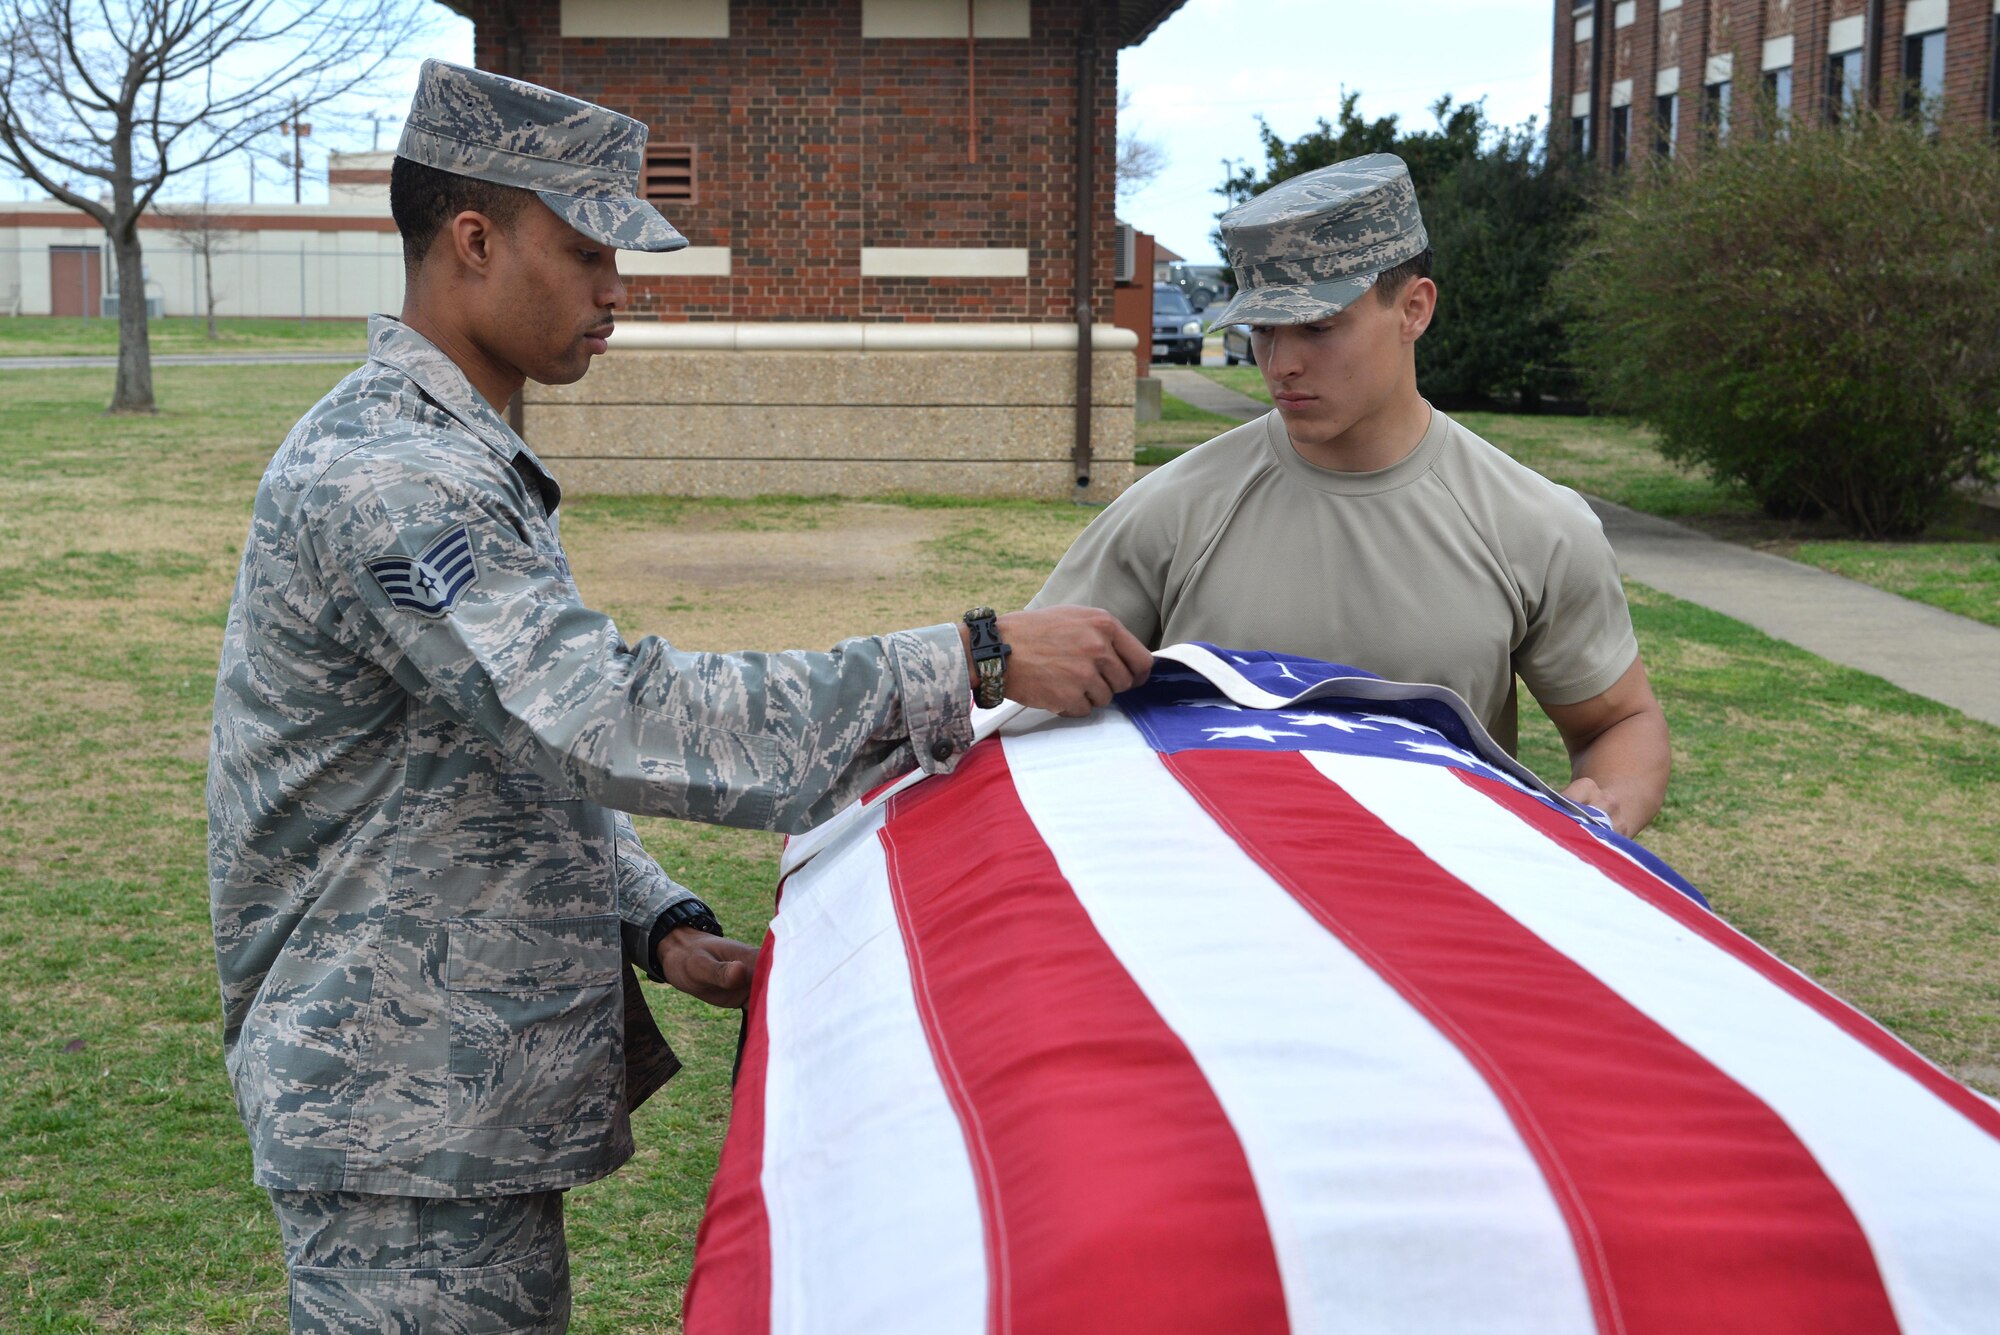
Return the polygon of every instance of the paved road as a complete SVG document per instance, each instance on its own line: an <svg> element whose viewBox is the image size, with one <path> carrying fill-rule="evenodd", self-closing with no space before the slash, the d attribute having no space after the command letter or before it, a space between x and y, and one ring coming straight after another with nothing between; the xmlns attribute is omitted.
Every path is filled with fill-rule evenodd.
<svg viewBox="0 0 2000 1335"><path fill-rule="evenodd" d="M250 353L154 354L151 359L154 366L188 365L339 364L358 364L366 359L365 349L351 352L301 351ZM56 356L0 357L0 370L33 370L83 367L88 368L116 368L116 355L83 355L79 356Z"/></svg>

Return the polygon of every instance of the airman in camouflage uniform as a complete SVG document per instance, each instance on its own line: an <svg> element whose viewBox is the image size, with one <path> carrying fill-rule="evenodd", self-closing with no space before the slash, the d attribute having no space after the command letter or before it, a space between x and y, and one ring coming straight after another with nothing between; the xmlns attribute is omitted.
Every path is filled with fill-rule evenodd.
<svg viewBox="0 0 2000 1335"><path fill-rule="evenodd" d="M639 994L635 971L738 1005L754 951L720 938L711 913L643 850L627 812L783 830L806 828L885 778L914 767L949 769L972 740L966 639L950 624L845 642L829 653L689 654L651 636L631 644L579 598L558 535L558 482L494 410L493 367L471 354L456 360L414 325L447 329L454 315L427 305L418 267L402 319L372 319L368 360L309 411L281 445L261 483L220 657L208 789L212 907L228 1067L252 1147L256 1181L270 1190L284 1238L297 1331L560 1331L570 1310L561 1192L614 1170L633 1152L629 1113L678 1068ZM521 263L599 265L596 248L671 250L687 243L635 190L646 130L626 117L515 80L427 62L398 154L439 171L533 191L553 216L533 224L574 241ZM1015 678L1038 703L1076 713L1143 675L1144 652L1104 614L1071 609L1069 619L1014 615ZM606 326L623 286L599 267L588 319ZM590 338L564 333L557 375L580 376ZM705 992L669 973L672 949L709 969ZM1127 668L1078 667L1080 657L1124 652Z"/></svg>

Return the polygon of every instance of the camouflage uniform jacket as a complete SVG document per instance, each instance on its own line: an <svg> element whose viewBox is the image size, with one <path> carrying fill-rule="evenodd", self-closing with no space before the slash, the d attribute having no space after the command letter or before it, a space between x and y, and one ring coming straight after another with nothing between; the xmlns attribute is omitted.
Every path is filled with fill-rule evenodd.
<svg viewBox="0 0 2000 1335"><path fill-rule="evenodd" d="M954 626L847 641L830 652L726 655L679 652L655 637L626 644L609 620L581 604L557 536L555 481L441 352L397 320L374 319L368 362L334 388L289 434L262 479L224 638L215 703L208 791L211 899L228 1065L261 1186L448 1197L563 1188L607 1174L630 1155L629 1109L672 1070L641 1000L632 1051L627 1050L629 962L654 971L645 947L657 915L686 895L641 848L626 811L785 831L812 825L882 779L917 766L947 769L971 742L969 678Z"/></svg>

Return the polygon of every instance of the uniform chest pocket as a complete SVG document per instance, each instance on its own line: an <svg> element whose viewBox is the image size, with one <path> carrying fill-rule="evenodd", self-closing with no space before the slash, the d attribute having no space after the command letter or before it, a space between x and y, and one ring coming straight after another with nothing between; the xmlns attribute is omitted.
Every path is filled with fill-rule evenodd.
<svg viewBox="0 0 2000 1335"><path fill-rule="evenodd" d="M460 1128L570 1125L612 1118L621 1098L623 1009L619 920L612 914L550 919L459 918L448 925L445 977L450 1034L447 1121Z"/></svg>

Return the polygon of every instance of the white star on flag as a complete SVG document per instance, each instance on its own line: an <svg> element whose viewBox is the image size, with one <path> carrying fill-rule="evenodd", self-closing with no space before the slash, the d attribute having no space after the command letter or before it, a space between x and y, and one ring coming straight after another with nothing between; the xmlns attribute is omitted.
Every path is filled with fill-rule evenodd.
<svg viewBox="0 0 2000 1335"><path fill-rule="evenodd" d="M1340 715L1314 714L1286 714L1281 716L1287 721L1304 726L1318 726L1338 729L1344 732L1371 731L1379 730L1370 724L1358 723Z"/></svg>
<svg viewBox="0 0 2000 1335"><path fill-rule="evenodd" d="M1242 707L1229 701L1209 699L1188 699L1175 702L1175 708L1195 708L1218 709L1236 712L1241 712Z"/></svg>
<svg viewBox="0 0 2000 1335"><path fill-rule="evenodd" d="M1260 725L1247 725L1243 726L1204 728L1212 741L1233 738L1249 738L1266 742L1274 742L1280 737L1304 737L1304 733L1282 730L1273 730Z"/></svg>
<svg viewBox="0 0 2000 1335"><path fill-rule="evenodd" d="M1404 718L1363 713L1359 716L1371 722L1394 726L1416 732L1438 735L1436 729Z"/></svg>
<svg viewBox="0 0 2000 1335"><path fill-rule="evenodd" d="M1447 745L1441 745L1417 741L1397 740L1396 745L1414 753L1435 755L1471 764L1479 764L1476 758L1459 748Z"/></svg>

